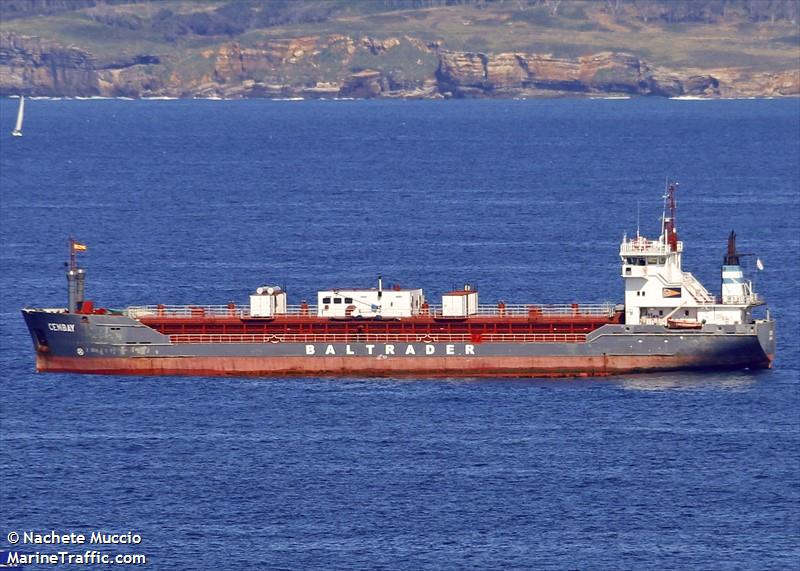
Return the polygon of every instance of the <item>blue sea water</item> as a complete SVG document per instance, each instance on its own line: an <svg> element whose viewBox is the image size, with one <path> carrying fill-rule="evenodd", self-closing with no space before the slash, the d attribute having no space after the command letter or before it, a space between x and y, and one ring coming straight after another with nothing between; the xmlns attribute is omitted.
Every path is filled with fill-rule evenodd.
<svg viewBox="0 0 800 571"><path fill-rule="evenodd" d="M0 549L8 549L8 531L137 532L142 544L100 550L145 553L152 569L789 569L800 561L800 311L800 101L684 101L604 100L376 102L29 100L23 138L10 138L17 101L0 101L0 456ZM65 304L63 266L68 235L87 243L88 295L100 305L245 302L251 289L266 282L284 284L295 304L327 286L371 286L376 279L423 287L431 300L457 284L476 283L483 302L622 302L617 250L624 231L656 235L665 177L680 180L678 226L686 247L684 266L715 291L727 233L736 229L741 250L759 255L766 270L752 274L778 322L778 353L774 369L760 372L682 373L579 380L476 380L140 378L37 374L19 308ZM27 546L20 551L56 552L55 546Z"/></svg>

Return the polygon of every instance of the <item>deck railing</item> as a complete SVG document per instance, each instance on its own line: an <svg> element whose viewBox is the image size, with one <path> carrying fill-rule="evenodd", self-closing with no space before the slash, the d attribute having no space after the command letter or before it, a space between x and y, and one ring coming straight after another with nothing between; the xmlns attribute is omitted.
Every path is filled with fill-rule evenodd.
<svg viewBox="0 0 800 571"><path fill-rule="evenodd" d="M627 239L621 244L620 251L620 256L632 256L665 255L671 253L671 249L669 245L665 244L659 240L648 240L643 237ZM676 245L677 252L683 252L683 241L678 241Z"/></svg>
<svg viewBox="0 0 800 571"><path fill-rule="evenodd" d="M476 315L480 317L525 316L550 316L557 317L582 316L601 316L612 317L615 312L615 305L610 303L596 304L569 304L547 305L525 304L499 304L482 304L478 306ZM172 318L222 317L245 318L250 316L250 306L230 304L231 305L153 305L128 307L125 311L126 316L134 319L163 317ZM296 316L317 316L317 305L288 305L285 315ZM425 316L442 317L442 305L432 304L422 309L418 315Z"/></svg>
<svg viewBox="0 0 800 571"><path fill-rule="evenodd" d="M374 344L397 343L576 343L585 342L586 334L568 333L500 334L364 334L354 334L180 334L170 335L170 341L175 344L240 344L293 343L369 343Z"/></svg>
<svg viewBox="0 0 800 571"><path fill-rule="evenodd" d="M580 315L587 316L613 316L615 312L615 305L611 303L601 304L553 304L547 305L525 304L508 304L478 305L477 316L501 316L505 315L518 316L527 316L533 314L548 316L559 316L564 317ZM431 306L436 311L436 315L441 315L441 305Z"/></svg>
<svg viewBox="0 0 800 571"><path fill-rule="evenodd" d="M230 305L157 305L133 306L126 308L125 314L133 319L162 317L177 318L208 317L230 317L241 318L250 316L250 309L248 305L228 304ZM317 316L317 305L297 305L287 306L285 315L304 315Z"/></svg>
<svg viewBox="0 0 800 571"><path fill-rule="evenodd" d="M764 302L764 298L760 294L752 293L752 294L741 296L728 296L718 297L717 301L724 304L745 305L762 305Z"/></svg>

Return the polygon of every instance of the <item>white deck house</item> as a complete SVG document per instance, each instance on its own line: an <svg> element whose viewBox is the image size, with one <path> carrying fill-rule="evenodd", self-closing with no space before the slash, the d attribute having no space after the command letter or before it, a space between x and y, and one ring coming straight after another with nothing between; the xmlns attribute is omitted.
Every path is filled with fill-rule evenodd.
<svg viewBox="0 0 800 571"><path fill-rule="evenodd" d="M321 317L335 317L340 318L351 317L376 318L374 317L391 318L408 317L419 314L425 300L422 289L395 289L385 290L384 289L339 289L319 291L318 296L317 314Z"/></svg>

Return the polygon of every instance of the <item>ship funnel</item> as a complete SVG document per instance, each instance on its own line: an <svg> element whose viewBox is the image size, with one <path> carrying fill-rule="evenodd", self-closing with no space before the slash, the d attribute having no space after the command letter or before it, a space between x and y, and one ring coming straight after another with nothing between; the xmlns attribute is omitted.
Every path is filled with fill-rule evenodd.
<svg viewBox="0 0 800 571"><path fill-rule="evenodd" d="M735 231L732 230L728 238L727 251L723 261L723 265L734 266L739 266L739 255L736 249L736 236Z"/></svg>
<svg viewBox="0 0 800 571"><path fill-rule="evenodd" d="M728 237L727 246L727 250L723 260L721 275L721 293L723 303L740 303L745 300L748 293L749 287L744 278L743 272L740 263L740 255L736 249L736 233L732 230Z"/></svg>

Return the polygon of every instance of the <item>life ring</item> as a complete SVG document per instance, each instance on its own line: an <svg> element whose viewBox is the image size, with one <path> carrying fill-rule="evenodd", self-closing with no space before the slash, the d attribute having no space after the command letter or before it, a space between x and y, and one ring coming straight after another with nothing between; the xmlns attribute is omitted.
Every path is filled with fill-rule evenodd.
<svg viewBox="0 0 800 571"><path fill-rule="evenodd" d="M268 340L269 343L279 343L283 340L276 335L272 335Z"/></svg>
<svg viewBox="0 0 800 571"><path fill-rule="evenodd" d="M429 335L423 335L418 338L418 341L422 343L432 343L436 340Z"/></svg>

